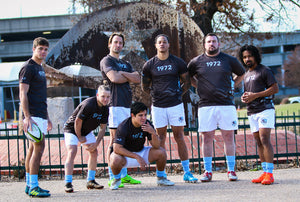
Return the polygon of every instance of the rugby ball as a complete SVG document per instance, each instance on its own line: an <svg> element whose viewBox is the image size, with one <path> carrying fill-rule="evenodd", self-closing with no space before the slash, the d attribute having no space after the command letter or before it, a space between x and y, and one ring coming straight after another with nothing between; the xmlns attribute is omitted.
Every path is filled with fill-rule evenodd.
<svg viewBox="0 0 300 202"><path fill-rule="evenodd" d="M27 131L25 134L29 140L30 140L37 143L43 140L43 135L40 129L36 124L32 124L32 129L31 131L29 127Z"/></svg>

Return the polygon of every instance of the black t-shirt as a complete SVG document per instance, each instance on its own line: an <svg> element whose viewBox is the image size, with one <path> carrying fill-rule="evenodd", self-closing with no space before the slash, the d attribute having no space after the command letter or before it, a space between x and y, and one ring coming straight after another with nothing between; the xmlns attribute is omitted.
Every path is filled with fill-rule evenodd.
<svg viewBox="0 0 300 202"><path fill-rule="evenodd" d="M132 124L132 121L130 116L129 118L125 119L118 127L116 133L116 137L114 141L114 143L120 144L124 146L123 147L132 152L137 152L141 151L144 147L145 142L147 137L148 140L152 140L152 138L151 134L142 130L141 127L137 128ZM153 126L149 120L148 119L146 122L150 123L153 128Z"/></svg>
<svg viewBox="0 0 300 202"><path fill-rule="evenodd" d="M251 71L247 71L244 77L244 91L251 92L255 93L263 91L267 89L275 83L277 83L277 82L270 68L260 64L255 69ZM249 115L253 114L258 113L267 109L274 109L273 100L272 101L273 96L269 97L262 97L258 98L247 104L247 114Z"/></svg>
<svg viewBox="0 0 300 202"><path fill-rule="evenodd" d="M111 98L110 105L113 106L119 106L123 107L130 108L132 100L132 93L129 82L121 83L114 83L110 81L106 74L110 71L112 70L117 71L134 72L134 70L132 66L127 62L121 59L117 59L109 55L108 55L102 59L100 63L100 69L102 73L103 77L104 80L108 81L109 84L111 89Z"/></svg>
<svg viewBox="0 0 300 202"><path fill-rule="evenodd" d="M232 77L232 73L233 73L239 76L243 75L245 72L245 70L241 64L236 58L221 52L216 57L210 57L205 54L203 54L192 59L188 65L189 73L191 77L195 76L198 81L197 91L200 98L199 106L202 107L207 106L230 105L234 105L233 95L234 87L234 82Z"/></svg>
<svg viewBox="0 0 300 202"><path fill-rule="evenodd" d="M155 56L146 62L143 67L143 77L150 78L152 82L150 91L152 99L153 105L157 107L170 107L175 106L183 102L181 97L182 93L182 89L180 83L180 75L187 72L187 65L182 59L170 54L167 60L161 60L156 56Z"/></svg>
<svg viewBox="0 0 300 202"><path fill-rule="evenodd" d="M98 106L96 97L94 96L95 97L88 98L79 104L72 114L68 119L64 126L64 131L67 132L71 133L76 135L75 131L74 124L76 117L80 118L83 122L82 123L81 136L85 136L95 129L101 124L107 124L108 120L109 111L108 106L104 106L100 107Z"/></svg>
<svg viewBox="0 0 300 202"><path fill-rule="evenodd" d="M38 117L45 119L47 119L47 88L45 72L42 66L38 64L37 64L34 60L30 59L24 63L19 73L19 82L22 83L27 84L29 85L29 89L27 94L28 98L29 112L31 116Z"/></svg>

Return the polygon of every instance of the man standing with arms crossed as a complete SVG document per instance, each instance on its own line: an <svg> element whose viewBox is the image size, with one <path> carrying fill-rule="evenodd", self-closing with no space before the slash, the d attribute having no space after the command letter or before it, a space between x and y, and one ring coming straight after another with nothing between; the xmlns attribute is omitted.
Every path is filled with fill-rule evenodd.
<svg viewBox="0 0 300 202"><path fill-rule="evenodd" d="M254 183L260 183L264 185L269 185L274 182L273 173L273 167L274 169L273 160L274 156L273 149L270 138L271 130L275 125L275 111L272 99L274 94L278 93L278 84L270 68L267 67L261 64L261 56L258 49L254 46L250 45L245 45L240 48L239 55L240 60L242 63L248 70L245 75L244 80L244 93L241 98L242 102L247 103L247 113L251 130L258 146L258 151L264 173L259 178L251 180Z"/></svg>
<svg viewBox="0 0 300 202"><path fill-rule="evenodd" d="M188 65L189 73L191 77L192 85L197 88L197 92L200 97L198 112L198 131L203 133L203 140L202 147L204 159L204 166L205 172L200 180L203 182L209 182L212 178L212 166L213 144L216 129L220 128L225 145L225 151L228 171L227 176L230 181L236 181L237 177L234 170L235 166L235 154L234 131L238 129L238 122L236 109L234 105L233 94L233 82L236 87L242 80L245 70L238 60L234 57L228 55L219 51L220 43L217 35L213 33L209 33L204 38L203 42L205 53L192 59ZM232 74L233 73L237 75L233 81Z"/></svg>
<svg viewBox="0 0 300 202"><path fill-rule="evenodd" d="M109 147L107 153L108 164L109 164L110 154L112 151L112 147L115 137L116 130L119 124L124 120L130 116L130 108L132 101L132 93L129 82L136 83L140 83L140 76L138 72L134 70L132 66L126 61L120 59L120 54L125 44L125 39L123 35L119 33L113 33L110 37L108 43L108 47L110 51L109 55L103 58L100 63L100 69L102 73L104 81L110 85L111 93L111 100L109 110L109 118L110 140ZM121 172L122 183L138 184L142 182L137 180L136 180L127 174L127 168L123 168ZM110 185L112 181L112 173L109 165L109 171L110 179L108 184ZM120 187L125 185L121 184Z"/></svg>
<svg viewBox="0 0 300 202"><path fill-rule="evenodd" d="M151 112L154 125L161 140L161 147L165 148L165 143L168 123L170 124L172 129L175 140L177 142L179 155L184 172L183 180L186 182L191 182L195 183L199 179L194 178L189 168L189 161L187 147L184 138L184 131L185 121L184 108L182 100L182 96L190 87L190 78L189 78L186 64L183 60L169 53L169 48L170 46L168 36L160 33L155 39L155 46L158 54L146 62L143 67L142 84L142 89L152 97L152 106Z"/></svg>
<svg viewBox="0 0 300 202"><path fill-rule="evenodd" d="M65 192L69 193L73 192L72 179L73 175L74 162L77 152L77 146L79 141L86 149L89 153L88 168L87 179L87 183L86 187L89 189L101 189L104 187L98 184L95 180L96 169L97 165L97 159L98 153L97 148L103 138L105 134L107 124L108 120L109 112L108 106L110 97L110 91L109 87L102 85L98 87L97 95L93 97L85 99L84 101L80 103L69 118L65 124L64 129L64 137L68 155L65 164ZM99 126L100 126L97 138L97 140L92 132Z"/></svg>
<svg viewBox="0 0 300 202"><path fill-rule="evenodd" d="M32 47L33 54L31 58L23 65L19 73L19 95L24 117L23 122L23 129L25 133L30 129L31 130L33 124L36 124L42 132L44 137L48 130L52 130L52 124L49 118L47 108L47 89L45 72L42 66L42 64L48 54L49 44L48 40L41 37L39 37L33 40L33 49ZM26 174L26 186L25 193L33 197L49 197L50 195L49 191L40 188L38 182L38 176L40 163L45 147L45 137L39 143L35 142L29 141L29 147L25 162Z"/></svg>

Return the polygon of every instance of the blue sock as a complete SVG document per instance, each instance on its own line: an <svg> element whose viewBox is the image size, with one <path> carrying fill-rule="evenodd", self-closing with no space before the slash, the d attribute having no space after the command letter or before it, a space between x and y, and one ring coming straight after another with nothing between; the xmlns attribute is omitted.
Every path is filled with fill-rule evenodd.
<svg viewBox="0 0 300 202"><path fill-rule="evenodd" d="M212 157L205 157L203 158L204 162L204 167L205 171L210 172L212 172Z"/></svg>
<svg viewBox="0 0 300 202"><path fill-rule="evenodd" d="M271 163L266 162L266 172L269 173L273 173L274 165L275 164Z"/></svg>
<svg viewBox="0 0 300 202"><path fill-rule="evenodd" d="M30 181L30 188L32 189L38 186L38 175L29 175Z"/></svg>
<svg viewBox="0 0 300 202"><path fill-rule="evenodd" d="M263 172L267 172L266 166L266 162L262 162L261 165L261 166L263 170Z"/></svg>
<svg viewBox="0 0 300 202"><path fill-rule="evenodd" d="M65 183L72 183L72 175L65 175Z"/></svg>
<svg viewBox="0 0 300 202"><path fill-rule="evenodd" d="M166 177L166 175L165 170L162 171L156 170L156 173L157 177Z"/></svg>
<svg viewBox="0 0 300 202"><path fill-rule="evenodd" d="M113 178L113 174L111 168L112 167L108 167L109 176L109 180L112 180Z"/></svg>
<svg viewBox="0 0 300 202"><path fill-rule="evenodd" d="M226 156L227 165L228 171L234 171L235 167L235 156Z"/></svg>
<svg viewBox="0 0 300 202"><path fill-rule="evenodd" d="M190 171L189 166L189 160L183 160L185 161L181 161L181 162L183 169L184 173L188 173Z"/></svg>
<svg viewBox="0 0 300 202"><path fill-rule="evenodd" d="M121 178L124 178L127 174L127 168L125 167L123 168L122 169L120 173L121 173Z"/></svg>
<svg viewBox="0 0 300 202"><path fill-rule="evenodd" d="M96 172L95 170L88 170L87 182L88 181L95 180L95 176Z"/></svg>
<svg viewBox="0 0 300 202"><path fill-rule="evenodd" d="M113 175L113 178L116 179L120 179L121 177L121 171L119 174L115 175Z"/></svg>
<svg viewBox="0 0 300 202"><path fill-rule="evenodd" d="M26 172L26 185L29 186L30 186L30 174Z"/></svg>

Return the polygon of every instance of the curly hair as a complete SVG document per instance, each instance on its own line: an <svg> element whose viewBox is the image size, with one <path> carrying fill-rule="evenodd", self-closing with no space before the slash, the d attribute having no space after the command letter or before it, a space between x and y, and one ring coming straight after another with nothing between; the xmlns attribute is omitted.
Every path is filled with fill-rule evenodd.
<svg viewBox="0 0 300 202"><path fill-rule="evenodd" d="M244 67L245 66L246 68L246 64L243 61L243 52L245 51L249 51L255 59L256 63L259 64L260 64L262 59L261 60L261 55L259 49L256 47L255 46L246 44L247 45L242 46L239 51L238 55L240 60Z"/></svg>

